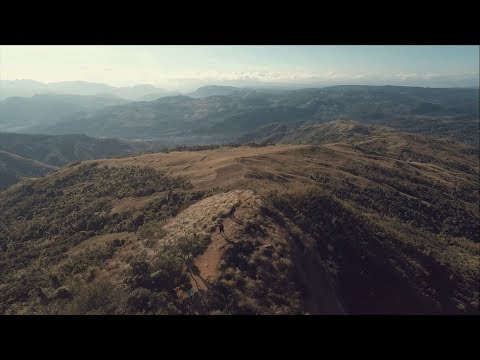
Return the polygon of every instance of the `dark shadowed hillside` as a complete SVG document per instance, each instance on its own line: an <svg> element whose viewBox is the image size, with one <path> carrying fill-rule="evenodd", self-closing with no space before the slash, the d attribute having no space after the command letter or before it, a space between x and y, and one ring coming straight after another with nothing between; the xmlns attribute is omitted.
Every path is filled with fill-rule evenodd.
<svg viewBox="0 0 480 360"><path fill-rule="evenodd" d="M147 141L141 141L99 138L94 138L83 135L76 134L55 136L47 135L6 133L0 133L0 150L7 151L26 158L57 166L61 166L75 161L91 159L115 157L155 150L159 150L163 148L160 144Z"/></svg>
<svg viewBox="0 0 480 360"><path fill-rule="evenodd" d="M137 140L106 139L93 138L85 135L48 135L5 133L0 133L0 189L11 185L26 177L39 177L53 171L56 167L83 160L109 158L162 150L164 146L154 142Z"/></svg>
<svg viewBox="0 0 480 360"><path fill-rule="evenodd" d="M0 150L0 189L5 188L19 181L24 178L27 178L43 176L55 170L57 167L28 159L26 159L16 155Z"/></svg>

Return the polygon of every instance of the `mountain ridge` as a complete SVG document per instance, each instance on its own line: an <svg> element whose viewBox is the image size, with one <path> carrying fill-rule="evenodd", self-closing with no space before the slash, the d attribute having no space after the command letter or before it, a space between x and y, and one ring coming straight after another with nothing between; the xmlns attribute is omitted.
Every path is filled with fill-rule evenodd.
<svg viewBox="0 0 480 360"><path fill-rule="evenodd" d="M138 100L143 96L154 93L158 94L158 97L177 93L162 88L158 88L150 84L141 84L137 85L116 87L107 84L84 81L67 81L46 83L29 80L0 80L0 100L14 96L30 97L36 94L48 93L53 94L66 94L87 95L94 96L100 93L104 93L116 96L130 100Z"/></svg>
<svg viewBox="0 0 480 360"><path fill-rule="evenodd" d="M20 131L38 126L52 125L61 120L63 116L76 113L80 113L97 110L108 106L124 104L130 102L120 98L100 96L78 95L65 94L61 95L55 94L42 94L29 97L10 97L0 101L0 131Z"/></svg>
<svg viewBox="0 0 480 360"><path fill-rule="evenodd" d="M0 189L5 188L25 178L29 178L43 176L51 172L55 171L57 167L29 159L24 158L14 154L1 150L0 151Z"/></svg>
<svg viewBox="0 0 480 360"><path fill-rule="evenodd" d="M71 116L53 125L36 129L36 131L49 132L58 134L71 132L110 137L119 137L128 138L134 136L160 140L174 144L222 143L234 141L251 132L275 123L281 123L294 127L311 123L321 123L343 118L349 119L366 124L382 125L408 131L455 138L478 146L479 142L478 120L479 94L476 89L437 89L402 87L357 86L340 86L331 88L295 90L282 93L272 93L247 90L240 93L193 98L184 95L166 97L150 102L137 102L105 108L92 113Z"/></svg>
<svg viewBox="0 0 480 360"><path fill-rule="evenodd" d="M10 186L25 177L35 177L45 175L58 167L83 160L125 156L145 152L158 151L164 149L163 145L154 142L103 138L95 138L80 134L58 135L50 135L7 133L0 132L0 151L3 156L0 160L0 164L2 169L0 189ZM19 169L26 169L22 173Z"/></svg>
<svg viewBox="0 0 480 360"><path fill-rule="evenodd" d="M164 149L163 145L153 142L137 140L127 140L111 138L95 138L82 134L54 135L10 133L4 133L0 132L0 150L7 151L23 157L42 162L56 166L62 166L72 162L90 159L118 156L123 156L134 153Z"/></svg>

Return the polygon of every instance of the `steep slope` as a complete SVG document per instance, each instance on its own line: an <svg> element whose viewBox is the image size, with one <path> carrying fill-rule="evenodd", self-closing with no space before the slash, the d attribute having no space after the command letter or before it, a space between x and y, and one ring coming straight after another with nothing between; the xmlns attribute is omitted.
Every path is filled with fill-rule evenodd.
<svg viewBox="0 0 480 360"><path fill-rule="evenodd" d="M54 166L38 162L30 159L26 159L16 155L0 150L0 189L5 188L19 181L23 178L37 177L42 176L54 171L57 168Z"/></svg>
<svg viewBox="0 0 480 360"><path fill-rule="evenodd" d="M0 150L6 151L27 158L42 162L50 165L61 166L75 161L91 159L114 157L155 150L163 148L160 144L147 141L141 141L114 139L102 139L89 137L85 135L78 135L74 134L57 136L30 134L4 133L0 133Z"/></svg>
<svg viewBox="0 0 480 360"><path fill-rule="evenodd" d="M63 168L44 178L24 181L0 193L0 235L2 250L0 254L0 313L193 313L263 314L328 313L366 314L450 314L479 313L478 293L479 261L478 159L473 147L454 142L437 141L399 132L383 137L374 130L358 141L346 139L323 145L283 145L256 147L226 147L203 151L184 151L86 162ZM342 131L358 131L355 124L332 124Z"/></svg>

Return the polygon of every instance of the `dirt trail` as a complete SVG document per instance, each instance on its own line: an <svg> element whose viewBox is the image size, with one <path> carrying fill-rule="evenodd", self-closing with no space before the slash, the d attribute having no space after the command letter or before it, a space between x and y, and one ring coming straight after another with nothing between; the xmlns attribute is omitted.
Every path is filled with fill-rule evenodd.
<svg viewBox="0 0 480 360"><path fill-rule="evenodd" d="M223 249L227 243L221 234L217 231L212 235L212 239L210 244L205 252L194 260L194 264L198 269L200 273L200 276L195 276L198 278L197 283L193 282L192 285L195 291L203 290L207 290L207 287L205 283L212 283L216 277L223 252ZM224 226L228 228L227 222L224 222Z"/></svg>
<svg viewBox="0 0 480 360"><path fill-rule="evenodd" d="M248 213L255 211L255 207L259 205L259 199L254 195L252 191L246 190L238 190L227 194L234 193L237 201L232 202L228 210L235 209L231 217L228 216L220 220L224 227L224 231L222 234L217 227L211 235L211 242L204 253L196 257L193 261L193 266L190 271L186 268L186 272L190 278L191 284L195 292L208 290L208 285L214 282L218 276L219 266L226 245L234 239L237 232L242 232L243 220Z"/></svg>
<svg viewBox="0 0 480 360"><path fill-rule="evenodd" d="M236 209L233 216L235 218L227 218L223 220L224 230L224 234L221 234L217 228L211 236L211 242L204 253L194 259L194 264L199 271L200 275L197 280L199 287L194 283L192 285L196 291L200 290L207 290L207 287L205 283L213 283L218 276L219 266L225 247L229 242L232 242L236 232L240 231L243 224L241 219L248 209L244 208L241 203L240 207Z"/></svg>

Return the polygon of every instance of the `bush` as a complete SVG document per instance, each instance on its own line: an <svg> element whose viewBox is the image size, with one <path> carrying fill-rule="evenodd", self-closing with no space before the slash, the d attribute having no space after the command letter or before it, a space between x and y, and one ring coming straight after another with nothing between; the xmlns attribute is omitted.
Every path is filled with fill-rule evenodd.
<svg viewBox="0 0 480 360"><path fill-rule="evenodd" d="M164 237L167 233L167 231L163 229L164 221L150 221L146 223L145 223L141 226L138 229L137 233L141 239L145 240L150 239L158 240Z"/></svg>
<svg viewBox="0 0 480 360"><path fill-rule="evenodd" d="M151 311L155 306L152 302L152 293L150 290L143 288L138 288L133 291L128 297L127 301L128 311L136 313L139 312L143 313Z"/></svg>
<svg viewBox="0 0 480 360"><path fill-rule="evenodd" d="M114 314L118 312L121 312L124 307L124 300L126 297L122 290L118 288L109 280L104 279L100 280L97 280L82 286L72 301L67 307L67 312L73 314Z"/></svg>
<svg viewBox="0 0 480 360"><path fill-rule="evenodd" d="M72 298L72 294L70 290L68 288L64 287L61 287L57 289L54 295L54 298L57 299L68 299Z"/></svg>
<svg viewBox="0 0 480 360"><path fill-rule="evenodd" d="M194 257L199 255L203 253L207 248L211 240L209 236L203 233L199 234L194 232L193 234L189 234L182 237L177 240L177 244L179 250L184 256L189 257Z"/></svg>

